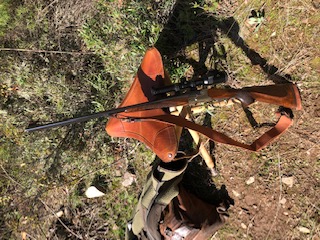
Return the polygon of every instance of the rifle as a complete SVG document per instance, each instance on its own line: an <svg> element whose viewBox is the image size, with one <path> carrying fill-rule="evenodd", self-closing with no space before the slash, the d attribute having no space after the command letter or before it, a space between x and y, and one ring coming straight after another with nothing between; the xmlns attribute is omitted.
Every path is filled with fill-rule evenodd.
<svg viewBox="0 0 320 240"><path fill-rule="evenodd" d="M285 84L270 85L264 86L245 87L241 89L227 88L228 89L208 88L210 86L224 81L225 76L215 79L211 77L198 81L188 83L188 85L184 82L180 84L175 84L152 90L153 95L161 95L161 98L151 101L112 109L88 115L51 123L37 126L29 127L24 130L29 133L35 131L53 128L86 121L97 118L115 116L120 113L127 113L151 110L154 109L174 107L174 106L197 105L214 101L222 101L232 99L238 99L245 108L256 101L277 105L292 109L301 110L301 102L299 92L297 86L291 83ZM171 92L175 92L174 95L168 96L166 95ZM198 90L199 85L202 89Z"/></svg>
<svg viewBox="0 0 320 240"><path fill-rule="evenodd" d="M89 115L43 125L30 127L25 130L30 132L41 130L87 121L91 119L103 117L110 117L105 129L109 135L115 137L119 137L134 138L144 143L164 162L169 162L174 160L178 150L179 136L177 129L186 128L202 134L212 140L221 143L239 147L252 151L258 151L286 131L292 123L293 116L291 109L301 109L301 101L299 92L297 86L291 83L278 85L247 87L240 89L227 88L223 89L212 86L226 81L226 76L217 74L206 78L190 81L183 81L180 83L167 86L162 86L171 80L166 76L160 52L155 48L150 48L146 53L142 61L132 85L124 100L119 107L114 109ZM273 104L285 107L286 109L281 110L281 115L278 121L273 128L263 134L250 145L239 142L219 132L207 127L199 125L186 119L185 113L176 116L168 112L169 107L193 105L197 106L203 103L215 101L231 100L239 100L244 108L256 101Z"/></svg>

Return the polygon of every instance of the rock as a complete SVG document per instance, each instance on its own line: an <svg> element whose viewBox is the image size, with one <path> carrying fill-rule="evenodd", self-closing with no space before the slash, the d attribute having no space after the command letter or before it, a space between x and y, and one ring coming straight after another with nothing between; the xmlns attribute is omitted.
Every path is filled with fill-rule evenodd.
<svg viewBox="0 0 320 240"><path fill-rule="evenodd" d="M281 179L282 183L290 187L293 187L294 181L294 177L292 176L290 177L282 177Z"/></svg>
<svg viewBox="0 0 320 240"><path fill-rule="evenodd" d="M133 181L134 183L136 179L134 174L132 174L128 172L127 171L124 175L123 179L124 177L124 179L122 183L122 184L124 187L128 187L128 186L132 185Z"/></svg>
<svg viewBox="0 0 320 240"><path fill-rule="evenodd" d="M63 211L61 210L57 212L56 215L56 216L60 218L61 217L63 216Z"/></svg>
<svg viewBox="0 0 320 240"><path fill-rule="evenodd" d="M242 195L240 193L234 190L232 190L233 195L236 197L240 197Z"/></svg>
<svg viewBox="0 0 320 240"><path fill-rule="evenodd" d="M286 205L284 204L288 201L284 198L283 198L278 202L282 205Z"/></svg>
<svg viewBox="0 0 320 240"><path fill-rule="evenodd" d="M247 226L243 223L241 223L241 228L246 229L247 229Z"/></svg>
<svg viewBox="0 0 320 240"><path fill-rule="evenodd" d="M249 185L253 183L254 183L255 179L254 177L250 177L246 182L247 185Z"/></svg>
<svg viewBox="0 0 320 240"><path fill-rule="evenodd" d="M85 194L87 198L91 198L100 197L105 195L106 194L100 191L94 186L90 186L85 192Z"/></svg>
<svg viewBox="0 0 320 240"><path fill-rule="evenodd" d="M300 226L298 229L299 231L303 233L308 234L311 232L308 228Z"/></svg>

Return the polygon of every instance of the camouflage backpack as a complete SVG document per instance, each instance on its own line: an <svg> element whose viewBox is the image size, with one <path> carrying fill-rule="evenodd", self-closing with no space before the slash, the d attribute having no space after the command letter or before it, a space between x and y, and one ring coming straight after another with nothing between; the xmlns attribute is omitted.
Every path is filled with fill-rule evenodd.
<svg viewBox="0 0 320 240"><path fill-rule="evenodd" d="M190 239L209 239L215 232L226 220L228 216L227 212L228 204L223 203L218 206L206 202L184 188L181 183L187 165L187 161L183 160L167 163L162 162L149 174L145 185L132 219L128 224L126 234L126 239L147 239L151 240L170 239L175 240Z"/></svg>

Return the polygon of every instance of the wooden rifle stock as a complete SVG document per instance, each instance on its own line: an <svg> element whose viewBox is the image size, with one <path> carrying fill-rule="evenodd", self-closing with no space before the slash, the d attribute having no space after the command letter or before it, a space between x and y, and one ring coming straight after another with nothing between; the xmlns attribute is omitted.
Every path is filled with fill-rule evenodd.
<svg viewBox="0 0 320 240"><path fill-rule="evenodd" d="M166 108L176 106L182 106L190 104L207 102L215 100L218 101L233 98L240 100L245 107L256 101L273 104L293 109L300 110L301 108L301 101L299 91L296 85L289 83L291 84L283 84L263 86L246 87L241 89L218 89L216 88L206 89L188 92L180 95L176 95L153 101L141 103L124 107L117 108L85 116L70 119L58 122L27 128L26 131L30 132L52 128L82 122L101 117L111 117L121 113L136 112L162 108Z"/></svg>
<svg viewBox="0 0 320 240"><path fill-rule="evenodd" d="M256 101L277 105L292 109L301 110L301 100L300 96L299 91L296 85L290 83L286 84L282 84L263 86L259 86L247 87L240 89L217 89L213 88L208 90L208 96L213 99L219 100L220 99L226 99L235 98L241 101L244 106L247 106Z"/></svg>

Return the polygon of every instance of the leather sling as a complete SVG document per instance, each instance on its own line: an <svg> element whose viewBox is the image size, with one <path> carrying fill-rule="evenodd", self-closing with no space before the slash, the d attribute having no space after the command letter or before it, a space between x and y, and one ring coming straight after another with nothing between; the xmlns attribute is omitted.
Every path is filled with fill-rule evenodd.
<svg viewBox="0 0 320 240"><path fill-rule="evenodd" d="M178 116L170 115L164 115L152 116L148 118L144 119L135 119L138 121L150 120L164 122L190 129L196 131L214 141L220 143L234 146L238 147L252 151L259 151L277 138L287 130L292 124L293 120L290 115L282 112L280 117L278 121L275 126L268 131L262 135L252 143L250 145L242 143L231 138L224 134L212 129L208 127L202 126Z"/></svg>

